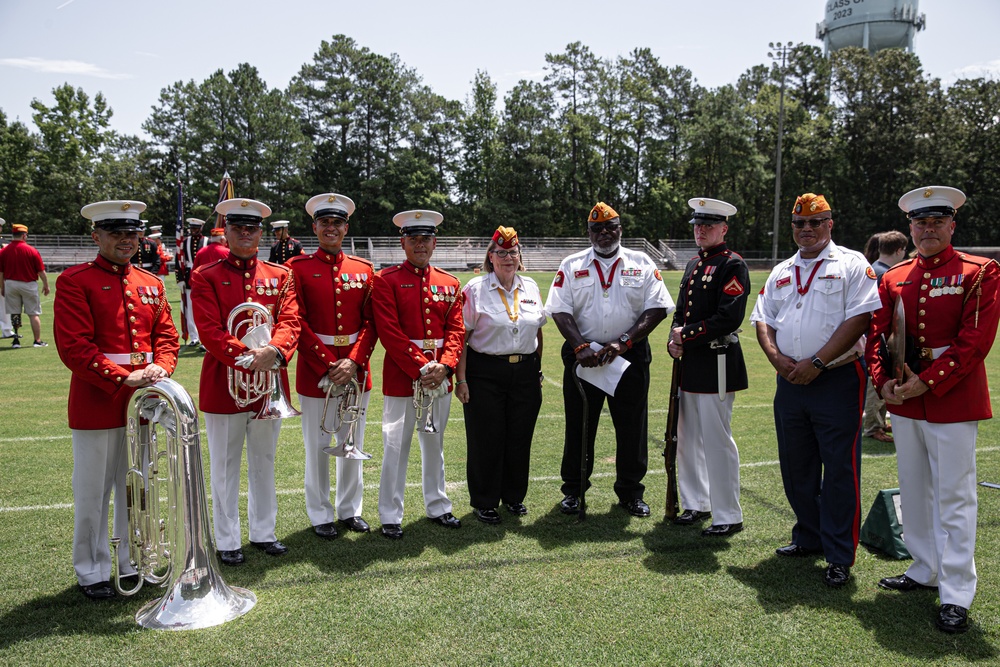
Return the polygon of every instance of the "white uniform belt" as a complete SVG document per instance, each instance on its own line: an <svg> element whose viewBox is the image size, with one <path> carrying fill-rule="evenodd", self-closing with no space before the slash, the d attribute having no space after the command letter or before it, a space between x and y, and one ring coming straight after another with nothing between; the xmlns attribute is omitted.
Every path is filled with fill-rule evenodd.
<svg viewBox="0 0 1000 667"><path fill-rule="evenodd" d="M337 335L315 334L325 345L340 346L346 346L355 343L360 333L356 332L349 335Z"/></svg>
<svg viewBox="0 0 1000 667"><path fill-rule="evenodd" d="M134 353L101 353L110 361L116 364L123 365L139 365L145 363L151 363L153 359L153 355L150 351L145 353L139 352Z"/></svg>
<svg viewBox="0 0 1000 667"><path fill-rule="evenodd" d="M443 348L444 339L410 339L410 342L418 346L423 350L430 350Z"/></svg>

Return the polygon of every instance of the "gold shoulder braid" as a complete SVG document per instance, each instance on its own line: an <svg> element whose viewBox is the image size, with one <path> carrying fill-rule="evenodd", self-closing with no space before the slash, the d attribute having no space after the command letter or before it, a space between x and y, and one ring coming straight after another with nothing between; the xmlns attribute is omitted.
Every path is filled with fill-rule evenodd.
<svg viewBox="0 0 1000 667"><path fill-rule="evenodd" d="M991 263L1000 265L995 259L990 259L983 264L978 272L971 288L963 301L963 306L971 298L973 291L976 294L977 300L974 323L974 328L978 328L978 319L981 293L982 295L981 283L984 277L986 269Z"/></svg>

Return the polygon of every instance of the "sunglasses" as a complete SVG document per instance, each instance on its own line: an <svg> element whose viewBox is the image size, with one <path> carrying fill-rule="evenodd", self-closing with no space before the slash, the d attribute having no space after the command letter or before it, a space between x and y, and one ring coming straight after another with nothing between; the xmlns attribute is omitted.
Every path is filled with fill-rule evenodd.
<svg viewBox="0 0 1000 667"><path fill-rule="evenodd" d="M608 223L597 223L589 225L589 231L594 234L601 234L603 231L614 232L618 231L621 227L621 222L610 222Z"/></svg>
<svg viewBox="0 0 1000 667"><path fill-rule="evenodd" d="M826 222L832 220L831 216L826 218L806 220L793 220L792 225L797 229L801 229L805 226L812 228L817 228L821 226Z"/></svg>

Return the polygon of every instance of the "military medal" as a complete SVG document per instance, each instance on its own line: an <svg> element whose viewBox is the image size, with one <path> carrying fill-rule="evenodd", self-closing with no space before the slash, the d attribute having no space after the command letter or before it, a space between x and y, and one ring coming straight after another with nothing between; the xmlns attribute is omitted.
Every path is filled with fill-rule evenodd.
<svg viewBox="0 0 1000 667"><path fill-rule="evenodd" d="M265 291L263 287L257 287L257 291L256 289L258 295L264 295Z"/></svg>
<svg viewBox="0 0 1000 667"><path fill-rule="evenodd" d="M603 292L603 298L609 298L609 291L612 285L616 269L621 260L620 256L612 265L610 270L608 279L605 280L600 264L596 258L594 259L594 263L597 270Z"/></svg>

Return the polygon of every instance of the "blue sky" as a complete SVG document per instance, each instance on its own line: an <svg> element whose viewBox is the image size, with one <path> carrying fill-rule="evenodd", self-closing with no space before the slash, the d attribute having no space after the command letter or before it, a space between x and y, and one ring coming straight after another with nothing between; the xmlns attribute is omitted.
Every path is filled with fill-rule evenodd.
<svg viewBox="0 0 1000 667"><path fill-rule="evenodd" d="M202 80L218 69L229 71L242 61L255 65L270 86L284 88L303 64L311 60L321 41L341 32L380 54L397 53L437 94L464 101L477 69L488 71L502 95L521 79L542 79L545 53L561 53L569 42L581 41L601 57L612 58L646 46L665 64L689 67L701 85L712 87L732 83L749 67L767 61L768 41L789 41L816 44L816 24L824 19L827 0L705 0L527 1L425 0L421 2L386 0L239 0L0 0L0 110L31 125L31 99L52 103L51 89L66 82L92 95L101 90L114 110L113 127L125 133L137 133L163 88L177 81ZM927 28L916 36L916 50L927 72L949 84L959 77L1000 76L1000 42L994 34L1000 26L1000 0L919 0L919 11L927 15ZM850 0L856 5L880 0Z"/></svg>

